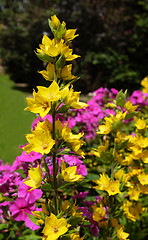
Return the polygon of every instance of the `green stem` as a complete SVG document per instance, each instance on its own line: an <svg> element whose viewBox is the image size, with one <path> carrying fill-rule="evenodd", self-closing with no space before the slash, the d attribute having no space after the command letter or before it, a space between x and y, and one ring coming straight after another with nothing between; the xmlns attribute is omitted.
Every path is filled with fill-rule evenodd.
<svg viewBox="0 0 148 240"><path fill-rule="evenodd" d="M58 199L57 186L57 170L56 157L57 153L56 144L56 139L55 124L55 118L56 114L55 111L55 107L53 103L53 107L52 118L53 124L52 137L55 141L53 156L53 187L54 193L55 209L55 214L58 215L58 204L57 197Z"/></svg>

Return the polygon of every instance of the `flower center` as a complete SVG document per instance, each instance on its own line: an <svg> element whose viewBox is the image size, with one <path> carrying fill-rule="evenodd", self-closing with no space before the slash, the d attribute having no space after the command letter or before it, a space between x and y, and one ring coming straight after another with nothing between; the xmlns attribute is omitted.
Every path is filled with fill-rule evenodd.
<svg viewBox="0 0 148 240"><path fill-rule="evenodd" d="M59 230L59 228L55 226L53 228L54 233L57 233Z"/></svg>

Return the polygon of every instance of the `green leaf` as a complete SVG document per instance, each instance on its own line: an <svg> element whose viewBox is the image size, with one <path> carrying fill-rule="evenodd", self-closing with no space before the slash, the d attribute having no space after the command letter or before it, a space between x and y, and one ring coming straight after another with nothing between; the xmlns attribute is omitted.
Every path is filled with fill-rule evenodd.
<svg viewBox="0 0 148 240"><path fill-rule="evenodd" d="M0 230L4 229L8 229L9 225L10 224L6 224L2 223L0 225Z"/></svg>
<svg viewBox="0 0 148 240"><path fill-rule="evenodd" d="M112 153L108 152L101 152L101 155L100 156L101 160L105 162L106 161L112 161L113 160L113 156Z"/></svg>
<svg viewBox="0 0 148 240"><path fill-rule="evenodd" d="M46 183L41 186L41 190L44 192L47 192L52 190L52 186L48 183Z"/></svg>
<svg viewBox="0 0 148 240"><path fill-rule="evenodd" d="M33 215L26 213L29 218L31 221L32 222L38 226L40 225L37 224L36 223L38 219Z"/></svg>
<svg viewBox="0 0 148 240"><path fill-rule="evenodd" d="M56 65L56 70L57 70L64 67L66 60L64 55L61 55L57 61L56 60L56 64L55 67Z"/></svg>
<svg viewBox="0 0 148 240"><path fill-rule="evenodd" d="M126 146L129 140L125 140L127 141L120 142L116 145L116 149L119 150L124 149Z"/></svg>
<svg viewBox="0 0 148 240"><path fill-rule="evenodd" d="M64 113L68 112L69 108L70 110L69 104L64 104L66 105L62 105L58 110L57 113Z"/></svg>
<svg viewBox="0 0 148 240"><path fill-rule="evenodd" d="M26 240L35 240L42 239L42 237L40 236L35 235L31 234L33 235L26 235L24 236Z"/></svg>
<svg viewBox="0 0 148 240"><path fill-rule="evenodd" d="M65 26L64 26L61 24L60 24L57 29L54 35L57 40L60 40L64 35L66 31Z"/></svg>
<svg viewBox="0 0 148 240"><path fill-rule="evenodd" d="M124 94L122 91L123 90L120 90L117 95L116 98L116 102L117 106L121 107L122 110L123 108L124 104L125 106L126 100L126 90Z"/></svg>
<svg viewBox="0 0 148 240"><path fill-rule="evenodd" d="M70 217L67 222L73 226L77 225L78 224L81 222L83 218L81 217Z"/></svg>
<svg viewBox="0 0 148 240"><path fill-rule="evenodd" d="M39 53L35 52L36 56L42 61L45 62L49 62L54 63L54 58L51 57L46 54L42 53Z"/></svg>
<svg viewBox="0 0 148 240"><path fill-rule="evenodd" d="M131 112L131 113L126 114L125 119L130 119L137 115L139 113L135 112Z"/></svg>
<svg viewBox="0 0 148 240"><path fill-rule="evenodd" d="M123 120L120 120L116 122L112 125L112 131L115 132L119 131L122 127L123 125Z"/></svg>
<svg viewBox="0 0 148 240"><path fill-rule="evenodd" d="M98 180L99 178L100 177L96 174L90 173L88 173L86 177L87 179L92 180Z"/></svg>

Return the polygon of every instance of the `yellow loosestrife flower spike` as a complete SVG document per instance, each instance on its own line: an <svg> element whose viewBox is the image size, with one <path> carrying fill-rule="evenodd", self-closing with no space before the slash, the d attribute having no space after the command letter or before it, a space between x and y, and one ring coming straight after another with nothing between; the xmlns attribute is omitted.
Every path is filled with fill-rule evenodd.
<svg viewBox="0 0 148 240"><path fill-rule="evenodd" d="M45 226L42 232L43 232L44 236L43 236L42 240L55 240L57 239L68 231L66 219L64 218L62 218L58 219L52 212L50 216L51 217L46 217L45 222Z"/></svg>
<svg viewBox="0 0 148 240"><path fill-rule="evenodd" d="M32 168L28 171L29 175L29 178L24 181L24 182L26 185L31 187L30 191L31 190L32 190L40 187L42 180L42 171L39 165L38 163L37 168Z"/></svg>
<svg viewBox="0 0 148 240"><path fill-rule="evenodd" d="M66 165L63 160L62 167L62 176L65 181L70 182L80 181L85 177L83 177L80 175L78 175L76 170L77 166L67 167L66 169Z"/></svg>

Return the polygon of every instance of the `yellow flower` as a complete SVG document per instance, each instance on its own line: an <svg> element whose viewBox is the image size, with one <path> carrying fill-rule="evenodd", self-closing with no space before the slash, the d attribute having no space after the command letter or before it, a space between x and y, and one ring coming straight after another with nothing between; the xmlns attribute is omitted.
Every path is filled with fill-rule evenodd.
<svg viewBox="0 0 148 240"><path fill-rule="evenodd" d="M111 130L111 126L112 126L108 118L105 118L105 120L104 125L99 125L99 132L96 133L98 134L109 134Z"/></svg>
<svg viewBox="0 0 148 240"><path fill-rule="evenodd" d="M111 123L113 123L111 124L118 122L116 121L124 120L127 112L122 113L122 112L119 111L116 115L110 114L110 117L108 118L110 122Z"/></svg>
<svg viewBox="0 0 148 240"><path fill-rule="evenodd" d="M123 226L119 225L117 231L117 238L120 240L129 240L127 238L129 235L130 234L123 231Z"/></svg>
<svg viewBox="0 0 148 240"><path fill-rule="evenodd" d="M89 153L95 155L96 157L100 157L100 155L101 153L106 151L107 149L106 150L105 146L101 146L103 145L97 147L99 148L96 149L92 148L91 152Z"/></svg>
<svg viewBox="0 0 148 240"><path fill-rule="evenodd" d="M80 93L82 92L74 92L73 87L74 86L71 86L70 91L67 87L66 99L64 101L69 104L71 108L77 109L84 108L88 106L86 103L80 102L79 103Z"/></svg>
<svg viewBox="0 0 148 240"><path fill-rule="evenodd" d="M135 145L138 145L139 148L144 148L148 147L148 137L144 137L141 135L139 136L137 136L136 139Z"/></svg>
<svg viewBox="0 0 148 240"><path fill-rule="evenodd" d="M32 168L28 171L29 175L29 179L28 177L25 181L24 179L24 182L26 185L31 187L30 191L31 190L32 190L40 187L42 180L42 171L39 165L38 163L37 168Z"/></svg>
<svg viewBox="0 0 148 240"><path fill-rule="evenodd" d="M148 186L142 185L143 184L138 184L138 188L140 192L144 194L148 194Z"/></svg>
<svg viewBox="0 0 148 240"><path fill-rule="evenodd" d="M71 61L81 56L74 54L72 54L73 50L69 48L70 47L65 44L61 49L60 53L61 53L62 56L63 54L66 60L67 61Z"/></svg>
<svg viewBox="0 0 148 240"><path fill-rule="evenodd" d="M65 181L70 182L80 181L83 180L84 176L83 178L81 175L78 175L76 170L77 166L67 167L66 169L66 165L63 160L62 167L62 176Z"/></svg>
<svg viewBox="0 0 148 240"><path fill-rule="evenodd" d="M23 146L23 150L27 152L27 153L31 153L29 152L33 151L43 154L41 155L47 154L49 153L55 143L55 140L53 140L49 131L48 130L43 132L43 131L34 130L32 134L26 134L26 138L29 143L29 144L24 147Z"/></svg>
<svg viewBox="0 0 148 240"><path fill-rule="evenodd" d="M59 90L59 87L55 80L54 80L48 88L42 86L38 86L37 88L38 90L37 94L34 90L33 95L34 99L30 98L27 98L28 107L24 109L27 110L28 110L34 113L39 113L42 118L49 113L49 112L51 108L51 102L55 102L59 100L61 97L63 92Z"/></svg>
<svg viewBox="0 0 148 240"><path fill-rule="evenodd" d="M125 216L129 219L135 222L137 218L138 220L140 216L138 215L141 214L143 212L144 208L143 209L141 205L138 201L138 203L133 203L132 205L132 202L130 202L127 200L121 208L122 209L123 209Z"/></svg>
<svg viewBox="0 0 148 240"><path fill-rule="evenodd" d="M45 79L49 81L53 81L54 79L54 64L53 64L49 62L46 68L46 70L39 71L40 75L41 73L42 75Z"/></svg>
<svg viewBox="0 0 148 240"><path fill-rule="evenodd" d="M138 175L138 177L137 175L138 179L142 185L147 185L148 183L148 174L145 174L143 171L143 173Z"/></svg>
<svg viewBox="0 0 148 240"><path fill-rule="evenodd" d="M138 107L140 105L135 105L133 106L131 101L130 101L126 102L126 104L124 106L124 107L126 110L126 111L130 112L134 112Z"/></svg>
<svg viewBox="0 0 148 240"><path fill-rule="evenodd" d="M51 19L52 27L55 29L57 29L60 24L60 20L55 16L57 15L53 15L52 17L51 15Z"/></svg>
<svg viewBox="0 0 148 240"><path fill-rule="evenodd" d="M77 29L70 29L66 30L66 31L63 37L65 41L65 42L73 40L75 37L80 36L77 34L76 36L75 33Z"/></svg>
<svg viewBox="0 0 148 240"><path fill-rule="evenodd" d="M98 222L104 218L106 212L102 205L100 205L100 207L95 206L97 205L93 205L92 207L94 211L93 216L93 220L97 222Z"/></svg>
<svg viewBox="0 0 148 240"><path fill-rule="evenodd" d="M45 35L44 35L42 40L42 44L39 44L40 49L37 49L37 52L40 53L45 54L51 57L56 57L60 54L62 49L65 48L64 41L62 38L58 43L55 39L52 39L52 40Z"/></svg>
<svg viewBox="0 0 148 240"><path fill-rule="evenodd" d="M144 150L142 153L141 158L144 163L148 163L148 150Z"/></svg>
<svg viewBox="0 0 148 240"><path fill-rule="evenodd" d="M45 214L48 215L49 215L49 213L47 209L45 204L44 203L40 203L40 204L42 207L42 211L32 211L32 214L38 219L36 223L37 224L41 225L44 224L45 218ZM50 207L48 202L48 204L49 209ZM50 203L50 200L49 201Z"/></svg>
<svg viewBox="0 0 148 240"><path fill-rule="evenodd" d="M80 151L80 147L84 144L84 140L83 142L80 138L84 135L80 133L77 135L72 134L71 130L68 125L68 123L67 123L62 130L62 134L61 132L62 138L63 140L68 143L68 145L73 151L79 155L84 156L84 153L81 149Z"/></svg>
<svg viewBox="0 0 148 240"><path fill-rule="evenodd" d="M148 93L148 76L147 76L141 81L141 85L144 87L142 91L144 93Z"/></svg>
<svg viewBox="0 0 148 240"><path fill-rule="evenodd" d="M135 125L138 130L142 130L146 128L146 121L144 119L140 119L139 117L139 119L135 118L135 123L136 121Z"/></svg>
<svg viewBox="0 0 148 240"><path fill-rule="evenodd" d="M130 177L129 176L127 173L126 175L123 169L121 169L117 172L115 172L115 178L119 180L120 182L124 182L122 181L127 182L128 181Z"/></svg>
<svg viewBox="0 0 148 240"><path fill-rule="evenodd" d="M70 239L73 240L83 240L84 238L84 236L80 238L79 233L73 233L71 234L70 235Z"/></svg>
<svg viewBox="0 0 148 240"><path fill-rule="evenodd" d="M60 236L64 234L68 231L66 219L62 218L58 219L55 215L51 213L50 217L46 217L45 222L45 226L42 232L43 232L44 236L42 239L51 240L51 239L54 240L58 239Z"/></svg>
<svg viewBox="0 0 148 240"><path fill-rule="evenodd" d="M59 76L63 79L62 80L66 81L69 80L67 81L74 79L75 77L75 76L71 74L72 66L72 64L71 64L64 66L64 67L61 72L61 76Z"/></svg>
<svg viewBox="0 0 148 240"><path fill-rule="evenodd" d="M120 193L119 186L120 188L120 183L117 179L116 181L110 181L109 184L108 188L105 190L108 192L109 196L114 195L118 193Z"/></svg>
<svg viewBox="0 0 148 240"><path fill-rule="evenodd" d="M110 180L110 178L108 178L105 174L105 173L101 174L100 173L100 178L99 179L94 181L98 186L96 186L93 188L100 190L106 190L108 188Z"/></svg>
<svg viewBox="0 0 148 240"><path fill-rule="evenodd" d="M28 106L28 107L24 109L25 111L28 110L31 112L35 113L39 113L42 118L49 113L49 112L51 108L51 102L48 101L40 96L39 95L39 94L35 92L35 91L34 89L33 94L34 99L32 98L26 98Z"/></svg>
<svg viewBox="0 0 148 240"><path fill-rule="evenodd" d="M133 200L138 201L140 193L140 191L135 189L136 188L131 188L128 192L129 197L130 195L130 200Z"/></svg>
<svg viewBox="0 0 148 240"><path fill-rule="evenodd" d="M78 206L76 204L76 199L71 209L72 216L75 217L82 217L83 213L82 212L78 212ZM82 219L83 221L83 218Z"/></svg>

